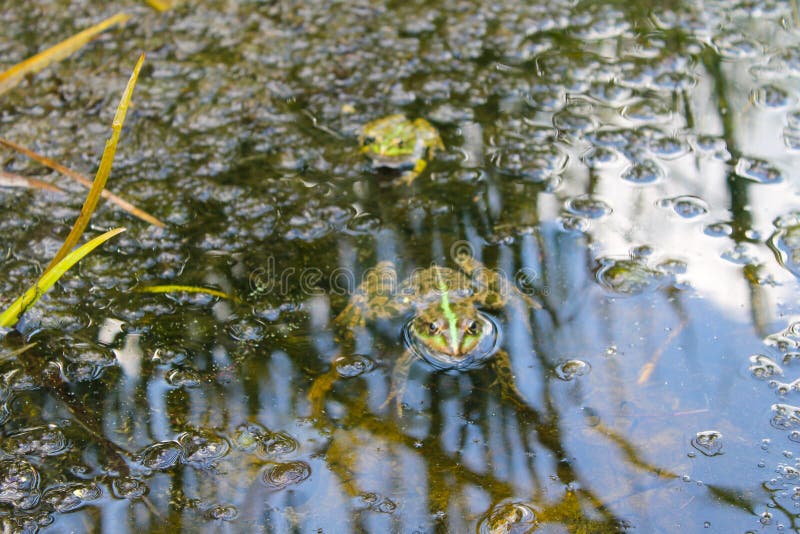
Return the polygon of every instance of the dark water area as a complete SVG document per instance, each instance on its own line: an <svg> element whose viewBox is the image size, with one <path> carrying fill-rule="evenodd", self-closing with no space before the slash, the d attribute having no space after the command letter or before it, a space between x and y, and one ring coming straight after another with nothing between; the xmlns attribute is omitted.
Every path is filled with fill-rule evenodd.
<svg viewBox="0 0 800 534"><path fill-rule="evenodd" d="M0 96L0 135L90 176L95 172L117 103L139 52L147 54L107 188L168 223L155 229L104 201L91 221L90 236L120 225L129 229L88 256L0 338L0 523L3 532L547 532L797 532L800 523L800 286L800 21L792 2L353 2L220 1L182 4L160 14L141 1L0 1L0 71L123 9L132 20ZM0 305L3 309L40 275L79 213L85 191L60 175L3 147L1 170L56 183L68 193L0 187ZM443 277L457 272L467 281L439 309L445 334L457 329L449 311L477 307L487 321L474 366L433 365L413 326ZM375 121L393 114L429 121L445 148L417 153L403 169L387 169L367 157L360 145L375 139ZM385 301L366 288L387 263L400 300ZM144 293L140 288L167 284L217 289L233 298L188 292ZM502 290L484 294L462 259L497 277ZM423 160L410 185L396 178ZM363 324L351 312L366 309Z"/></svg>

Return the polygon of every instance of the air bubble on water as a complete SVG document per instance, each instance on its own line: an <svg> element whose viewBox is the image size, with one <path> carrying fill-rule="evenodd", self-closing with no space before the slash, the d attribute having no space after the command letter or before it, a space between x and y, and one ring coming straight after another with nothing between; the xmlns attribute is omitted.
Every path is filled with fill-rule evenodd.
<svg viewBox="0 0 800 534"><path fill-rule="evenodd" d="M600 267L596 270L596 279L603 286L616 293L627 295L633 295L654 290L674 282L673 275L649 266L641 259L629 259L599 258Z"/></svg>
<svg viewBox="0 0 800 534"><path fill-rule="evenodd" d="M257 343L263 340L266 332L264 323L254 317L248 317L246 318L238 318L226 325L226 329L231 338L241 342L252 343Z"/></svg>
<svg viewBox="0 0 800 534"><path fill-rule="evenodd" d="M232 505L216 505L211 507L204 512L205 517L212 520L227 521L233 521L238 515L238 509Z"/></svg>
<svg viewBox="0 0 800 534"><path fill-rule="evenodd" d="M143 481L129 476L122 476L124 477L115 478L112 482L112 490L115 496L116 497L122 499L137 499L147 494L148 488Z"/></svg>
<svg viewBox="0 0 800 534"><path fill-rule="evenodd" d="M479 522L477 532L480 534L485 534L523 532L533 532L539 524L535 512L529 505L519 502L505 502L493 506L484 516Z"/></svg>
<svg viewBox="0 0 800 534"><path fill-rule="evenodd" d="M556 366L555 371L557 377L564 381L571 381L578 377L586 375L591 371L591 367L588 363L578 359L569 359Z"/></svg>
<svg viewBox="0 0 800 534"><path fill-rule="evenodd" d="M697 83L697 79L694 75L684 72L665 72L655 77L652 83L653 88L663 91L683 91L693 88Z"/></svg>
<svg viewBox="0 0 800 534"><path fill-rule="evenodd" d="M786 269L796 277L800 278L800 224L797 213L792 213L788 215L780 217L773 223L776 227L776 231L770 237L767 242L768 245L773 252L779 265Z"/></svg>
<svg viewBox="0 0 800 534"><path fill-rule="evenodd" d="M685 219L692 219L706 214L710 211L707 203L702 199L695 196L685 195L661 200L659 204L663 207L670 207L676 214Z"/></svg>
<svg viewBox="0 0 800 534"><path fill-rule="evenodd" d="M210 465L215 461L227 455L230 449L228 441L224 438L205 431L184 432L176 439L183 449L183 457L186 462L197 464L201 466L206 467Z"/></svg>
<svg viewBox="0 0 800 534"><path fill-rule="evenodd" d="M585 232L589 229L590 225L589 221L587 219L571 215L564 215L556 219L562 229L567 232L576 232L580 233Z"/></svg>
<svg viewBox="0 0 800 534"><path fill-rule="evenodd" d="M740 157L735 166L735 172L738 176L763 184L773 184L783 181L783 176L780 170L770 163L764 160L754 158Z"/></svg>
<svg viewBox="0 0 800 534"><path fill-rule="evenodd" d="M588 149L581 157L581 159L586 166L592 169L607 167L614 165L621 157L618 151L609 148L600 146L596 146Z"/></svg>
<svg viewBox="0 0 800 534"><path fill-rule="evenodd" d="M800 408L795 406L783 403L777 403L770 406L773 414L770 423L773 427L782 430L789 430L796 429L800 424ZM788 439L792 440L793 435L790 435ZM800 441L800 431L797 437Z"/></svg>
<svg viewBox="0 0 800 534"><path fill-rule="evenodd" d="M590 219L597 219L609 215L612 211L611 207L603 200L586 195L570 198L565 205L567 210L574 215Z"/></svg>
<svg viewBox="0 0 800 534"><path fill-rule="evenodd" d="M782 375L784 370L770 357L762 354L754 354L749 357L750 365L748 368L749 372L755 377L760 379L764 379Z"/></svg>
<svg viewBox="0 0 800 534"><path fill-rule="evenodd" d="M0 443L2 451L11 455L30 455L42 457L59 455L68 451L71 445L59 427L52 424L45 426L37 427L21 430L6 436Z"/></svg>
<svg viewBox="0 0 800 534"><path fill-rule="evenodd" d="M302 461L294 461L283 463L271 463L266 466L262 475L262 481L268 486L274 489L282 489L288 486L298 484L304 481L310 476L311 472L310 466L306 463Z"/></svg>
<svg viewBox="0 0 800 534"><path fill-rule="evenodd" d="M200 386L202 382L200 373L196 370L179 368L180 369L170 369L165 375L165 380L170 386L177 387L191 388Z"/></svg>
<svg viewBox="0 0 800 534"><path fill-rule="evenodd" d="M148 469L155 470L164 470L174 466L182 461L183 450L180 444L175 441L165 441L155 443L140 451L137 456L141 465Z"/></svg>
<svg viewBox="0 0 800 534"><path fill-rule="evenodd" d="M759 106L767 108L778 109L787 107L793 103L789 93L784 89L772 84L765 84L753 90L751 94L751 99Z"/></svg>
<svg viewBox="0 0 800 534"><path fill-rule="evenodd" d="M760 55L763 51L763 46L753 40L742 36L736 33L722 33L712 37L712 43L716 48L721 57L729 59L738 59L754 57Z"/></svg>
<svg viewBox="0 0 800 534"><path fill-rule="evenodd" d="M754 255L749 251L752 248L743 243L739 243L733 247L733 248L723 252L720 257L725 260L738 265L755 265L756 259Z"/></svg>
<svg viewBox="0 0 800 534"><path fill-rule="evenodd" d="M690 148L686 141L678 137L664 136L660 136L649 139L649 149L651 153L664 160L671 160L676 159L688 153Z"/></svg>
<svg viewBox="0 0 800 534"><path fill-rule="evenodd" d="M711 135L698 135L689 139L694 152L702 156L716 159L720 161L730 161L731 155L727 148L727 144L724 138Z"/></svg>
<svg viewBox="0 0 800 534"><path fill-rule="evenodd" d="M585 105L580 107L571 106L559 111L553 115L553 126L560 132L576 135L593 130L597 127L597 122L595 117L595 113L591 106Z"/></svg>
<svg viewBox="0 0 800 534"><path fill-rule="evenodd" d="M657 163L653 160L649 159L636 162L626 168L621 175L622 179L632 183L644 185L650 184L664 178L665 174L665 170Z"/></svg>
<svg viewBox="0 0 800 534"><path fill-rule="evenodd" d="M673 113L671 107L667 104L663 102L655 100L643 100L638 102L624 106L620 111L620 115L624 118L638 125L656 123L661 124L668 123L672 118Z"/></svg>
<svg viewBox="0 0 800 534"><path fill-rule="evenodd" d="M95 483L69 483L49 488L45 491L42 497L42 502L48 505L57 512L64 513L79 509L87 503L99 499L102 495L102 491Z"/></svg>
<svg viewBox="0 0 800 534"><path fill-rule="evenodd" d="M338 375L343 378L354 378L370 371L374 368L375 364L373 360L366 355L356 354L352 354L338 357L334 360L333 365Z"/></svg>
<svg viewBox="0 0 800 534"><path fill-rule="evenodd" d="M613 80L611 81L597 81L592 83L587 94L600 102L612 106L619 106L628 103L634 93L631 88L620 84Z"/></svg>
<svg viewBox="0 0 800 534"><path fill-rule="evenodd" d="M704 233L709 236L714 237L726 237L730 236L733 232L733 228L730 224L723 222L718 222L716 223L712 223L708 225L704 228Z"/></svg>
<svg viewBox="0 0 800 534"><path fill-rule="evenodd" d="M722 435L720 432L713 430L704 431L698 432L691 442L692 446L697 450L706 456L712 457L722 454Z"/></svg>
<svg viewBox="0 0 800 534"><path fill-rule="evenodd" d="M17 509L26 509L31 508L39 502L40 495L39 490L40 475L36 468L27 461L16 459L0 460L0 503L6 503Z"/></svg>

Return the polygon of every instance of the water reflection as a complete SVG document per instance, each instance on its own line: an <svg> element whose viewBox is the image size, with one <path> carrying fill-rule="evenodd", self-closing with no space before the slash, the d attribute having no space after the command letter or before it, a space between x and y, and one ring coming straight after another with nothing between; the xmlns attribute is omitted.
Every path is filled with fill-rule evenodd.
<svg viewBox="0 0 800 534"><path fill-rule="evenodd" d="M83 55L67 70L41 75L2 102L4 123L15 140L59 144L62 157L79 162L92 143L95 78L113 48L145 47L156 38L151 79L144 85L128 158L118 165L120 183L173 225L163 230L133 229L115 248L92 257L0 341L0 523L5 531L59 530L187 531L556 532L797 530L798 469L794 448L800 437L797 235L797 26L789 4L765 1L665 7L498 3L491 8L458 4L348 5L335 10L312 1L299 8L281 4L201 5L160 15ZM363 322L346 340L334 323L366 270L391 259L404 278L416 269L456 266L455 243L468 243L472 256L542 303L541 311L482 302L500 346L478 352L490 360L477 368L438 369L419 358L404 360L402 334L409 312ZM407 190L389 185L359 156L355 132L372 119L398 112L426 117L439 129L446 146ZM74 214L48 199L17 193L3 198L2 225L8 244L0 293L11 296L32 279L60 221ZM170 281L219 287L243 297L244 303L225 302L205 295L144 295L131 287ZM3 15L12 35L54 34L17 7ZM404 373L401 415L385 403L397 390L397 361ZM36 172L12 157L6 164L16 172ZM106 212L97 225L116 224L119 214Z"/></svg>

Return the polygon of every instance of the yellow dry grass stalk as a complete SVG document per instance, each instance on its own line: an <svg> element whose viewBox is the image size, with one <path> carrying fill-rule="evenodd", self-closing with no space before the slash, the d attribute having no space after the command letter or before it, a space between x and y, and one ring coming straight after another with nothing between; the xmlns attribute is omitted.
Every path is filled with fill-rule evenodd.
<svg viewBox="0 0 800 534"><path fill-rule="evenodd" d="M66 193L56 186L40 180L11 173L4 171L0 171L0 187L18 187L40 189L55 192Z"/></svg>
<svg viewBox="0 0 800 534"><path fill-rule="evenodd" d="M109 28L122 24L129 19L130 15L123 13L119 13L39 53L23 61L0 74L0 95L15 87L26 75L37 73L52 63L62 60L81 48Z"/></svg>
<svg viewBox="0 0 800 534"><path fill-rule="evenodd" d="M83 175L23 146L8 140L0 138L0 145L20 153L39 163L75 180L86 187L91 187L92 181ZM103 189L101 195L127 212L136 217L148 223L158 227L165 227L165 223L148 213L142 210L106 189Z"/></svg>
<svg viewBox="0 0 800 534"><path fill-rule="evenodd" d="M0 316L0 327L11 327L15 325L22 314L38 301L40 297L52 287L61 276L76 263L104 242L125 230L125 228L116 228L98 236L68 254L51 269L44 273L35 284L28 289L24 294L10 305Z"/></svg>
<svg viewBox="0 0 800 534"><path fill-rule="evenodd" d="M137 288L137 291L149 293L170 293L175 292L198 293L202 293L221 298L227 299L236 302L242 302L238 298L218 290L198 286L176 285L158 285L156 286L152 286Z"/></svg>
<svg viewBox="0 0 800 534"><path fill-rule="evenodd" d="M45 274L53 268L76 245L87 225L91 216L97 205L101 192L104 188L111 169L121 131L136 82L145 57L142 53L127 84L127 85L116 111L112 124L112 136L107 140L96 175L80 213L70 233L55 256L45 270Z"/></svg>
<svg viewBox="0 0 800 534"><path fill-rule="evenodd" d="M168 10L172 8L177 2L177 0L145 0L148 4L159 12L163 12Z"/></svg>

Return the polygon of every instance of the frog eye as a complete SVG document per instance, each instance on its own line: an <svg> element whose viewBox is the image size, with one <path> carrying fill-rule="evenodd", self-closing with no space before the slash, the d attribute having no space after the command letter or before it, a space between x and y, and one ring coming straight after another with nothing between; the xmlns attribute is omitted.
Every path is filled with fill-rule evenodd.
<svg viewBox="0 0 800 534"><path fill-rule="evenodd" d="M365 137L363 141L363 144L366 145L370 145L375 143L376 139L373 137Z"/></svg>
<svg viewBox="0 0 800 534"><path fill-rule="evenodd" d="M429 332L431 335L435 334L439 331L439 327L438 326L435 322L432 322L428 324L428 328Z"/></svg>
<svg viewBox="0 0 800 534"><path fill-rule="evenodd" d="M467 334L472 335L477 335L479 326L477 321L473 320L468 325L466 330Z"/></svg>

